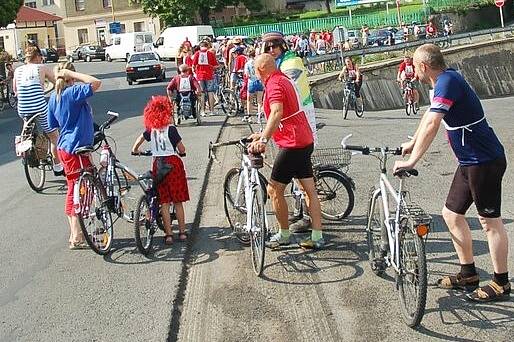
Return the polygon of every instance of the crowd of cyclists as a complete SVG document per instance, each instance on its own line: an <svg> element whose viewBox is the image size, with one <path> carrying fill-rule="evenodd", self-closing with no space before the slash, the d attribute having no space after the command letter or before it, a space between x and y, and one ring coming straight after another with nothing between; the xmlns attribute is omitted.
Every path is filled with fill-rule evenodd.
<svg viewBox="0 0 514 342"><path fill-rule="evenodd" d="M138 152L144 140L149 141L154 157L153 171L157 174L162 166L167 164L175 166L158 188L164 211L171 202L181 208L179 240L186 240L182 203L190 199L181 156L186 152L174 120L172 103L187 93L201 94L200 115L206 116L214 113L219 74L223 73L227 88L236 89L241 82L240 96L247 99L247 115L263 110L267 120L266 126L262 132L251 136L250 152L262 153L271 139L279 148L268 189L281 229L269 239L269 244L274 247L291 244L290 225L284 195L286 185L294 178L298 179L305 193L310 220L311 235L299 244L302 248L319 249L324 248L319 201L315 191L310 157L317 141L315 112L306 69L302 59L306 53L305 46L314 46L319 55L331 48L332 37L328 31L288 39L280 32L272 31L253 41L236 38L214 42L207 38L195 47L185 38L177 57L178 73L167 86L167 97L152 97L143 111L144 131L134 142L133 152ZM418 78L434 88L432 103L422 120L413 140L403 145L405 154L413 155L409 160L395 163L395 170L412 168L425 152L435 136L439 124L443 120L451 140L451 146L459 159L459 166L442 215L450 228L461 265L461 272L454 276L440 278L439 286L448 289L466 288L473 291L469 298L476 301L506 299L510 294L507 269L507 238L500 215L501 181L506 166L503 146L487 123L479 100L462 76L446 66L439 48L431 44L426 44L417 49L413 59L407 55L398 70L397 79L401 86ZM84 156L75 153L76 149L94 142L94 125L91 108L87 101L101 87L101 81L94 77L76 72L70 62L60 63L53 71L41 65L41 52L37 46L28 46L25 63L14 71L14 90L18 96L18 114L24 119L41 112L40 125L51 140L55 175L65 174L68 185L65 208L70 226L70 249L80 249L86 247L73 210L73 191L78 169L89 162ZM480 287L474 265L469 232L464 215L473 201L477 205L480 219L489 240L495 273L490 284ZM351 59L347 58L338 79L355 81L358 99L363 74ZM56 85L47 105L43 91L45 80ZM173 243L171 225L166 221L165 244ZM466 117L470 113L478 116L471 121ZM253 109L253 97L257 105Z"/></svg>

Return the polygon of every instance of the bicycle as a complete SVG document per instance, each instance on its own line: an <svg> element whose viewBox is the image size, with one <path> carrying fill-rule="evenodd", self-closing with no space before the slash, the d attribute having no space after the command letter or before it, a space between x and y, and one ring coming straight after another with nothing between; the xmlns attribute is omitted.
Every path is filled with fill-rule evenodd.
<svg viewBox="0 0 514 342"><path fill-rule="evenodd" d="M140 196L137 202L134 217L134 235L137 248L142 255L148 255L152 248L154 234L159 230L164 231L164 226L160 209L159 199L157 190L158 180L152 175L151 171L149 171L137 177L138 182L142 189L144 194ZM174 206L170 204L170 220L172 223L176 216ZM152 156L152 151L146 151L139 153L132 153L132 155L143 156Z"/></svg>
<svg viewBox="0 0 514 342"><path fill-rule="evenodd" d="M199 126L201 125L201 117L199 114L199 107L198 100L196 104L195 103L196 109L196 118L193 118L192 113L192 103L191 99L192 93L190 92L186 95L177 95L181 97L180 98L179 104L176 105L177 119L175 124L180 125L184 120L193 119L196 121L196 125ZM204 94L200 92L200 96L204 96Z"/></svg>
<svg viewBox="0 0 514 342"><path fill-rule="evenodd" d="M1 76L0 77L0 111L3 111L5 107L6 103L13 109L16 109L17 105L17 98L14 92L10 89L8 80Z"/></svg>
<svg viewBox="0 0 514 342"><path fill-rule="evenodd" d="M386 174L388 156L397 156L402 154L402 148L374 147L346 145L346 141L351 137L351 133L343 139L341 143L344 149L376 157L380 163L380 171L379 186L371 190L366 228L369 259L372 271L377 275L381 275L387 267L392 267L396 276L396 288L399 294L400 305L405 323L410 327L417 327L422 319L425 311L427 290L427 270L425 250L425 242L429 232L432 219L425 211L415 204L408 204L406 198L408 194L404 186L405 178L419 175L416 169L398 171L393 175L399 178L399 185L397 189L392 186ZM389 195L394 201L395 210L391 212Z"/></svg>
<svg viewBox="0 0 514 342"><path fill-rule="evenodd" d="M343 90L343 103L342 110L343 118L347 120L347 116L349 108L352 107L354 108L356 116L360 118L363 116L364 110L364 106L362 101L358 104L355 91L355 81L353 80L351 81L346 81L345 86Z"/></svg>
<svg viewBox="0 0 514 342"><path fill-rule="evenodd" d="M215 95L217 102L214 106L220 106L223 113L229 116L235 116L239 110L237 99L237 97L234 91L226 87L225 68L221 68L216 71L216 76L218 80L218 84L217 91Z"/></svg>
<svg viewBox="0 0 514 342"><path fill-rule="evenodd" d="M404 82L404 88L403 88L405 104L405 110L408 117L412 114L416 115L418 111L417 103L415 102L413 82L412 80L406 79Z"/></svg>
<svg viewBox="0 0 514 342"><path fill-rule="evenodd" d="M224 208L226 216L236 238L245 244L250 243L251 247L252 263L253 269L257 276L261 276L263 270L265 253L265 241L268 235L268 224L265 205L267 200L267 194L266 189L267 181L259 171L263 166L263 159L262 155L254 155L249 153L246 146L253 140L244 138L242 139L216 143L209 142L209 157L218 162L215 155L215 149L224 146L235 145L241 150L241 167L230 169L226 174L223 187L224 189Z"/></svg>
<svg viewBox="0 0 514 342"><path fill-rule="evenodd" d="M45 133L41 133L37 124L38 117L43 113L39 113L23 121L23 127L20 135L15 137L15 148L17 156L21 157L25 176L31 189L38 193L43 190L46 178L46 172L53 172L53 157L51 151L50 141Z"/></svg>

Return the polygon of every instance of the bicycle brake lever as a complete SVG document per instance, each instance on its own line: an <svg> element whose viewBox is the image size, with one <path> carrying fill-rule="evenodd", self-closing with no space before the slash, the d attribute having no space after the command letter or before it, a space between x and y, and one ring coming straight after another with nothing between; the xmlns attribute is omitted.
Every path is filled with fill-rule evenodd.
<svg viewBox="0 0 514 342"><path fill-rule="evenodd" d="M346 143L349 139L350 138L352 137L352 134L349 134L343 138L341 142L341 144L344 150L345 149L346 149L347 144Z"/></svg>

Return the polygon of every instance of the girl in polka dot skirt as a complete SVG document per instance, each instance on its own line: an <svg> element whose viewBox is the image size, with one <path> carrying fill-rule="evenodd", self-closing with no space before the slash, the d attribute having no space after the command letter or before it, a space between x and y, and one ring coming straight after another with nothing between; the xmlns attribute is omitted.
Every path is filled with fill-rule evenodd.
<svg viewBox="0 0 514 342"><path fill-rule="evenodd" d="M179 240L183 241L187 239L187 235L185 227L185 216L183 202L190 200L184 165L180 157L185 155L186 150L181 138L176 128L173 124L173 108L168 98L164 96L153 96L144 109L144 119L145 131L136 139L131 152L140 153L139 148L145 140L150 143L153 157L153 164L152 171L154 176L162 172L162 165L165 164L171 166L171 171L166 174L163 179L157 186L165 233L165 244L169 245L173 243L171 221L169 213L170 203L173 203L175 206L179 229Z"/></svg>

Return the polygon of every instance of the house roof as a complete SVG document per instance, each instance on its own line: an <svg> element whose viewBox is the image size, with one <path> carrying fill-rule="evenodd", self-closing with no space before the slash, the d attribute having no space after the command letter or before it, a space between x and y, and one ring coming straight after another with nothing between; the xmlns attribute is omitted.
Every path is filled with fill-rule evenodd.
<svg viewBox="0 0 514 342"><path fill-rule="evenodd" d="M25 6L22 6L19 10L17 14L16 23L25 22L29 22L50 21L58 21L62 20L62 18L43 11Z"/></svg>

